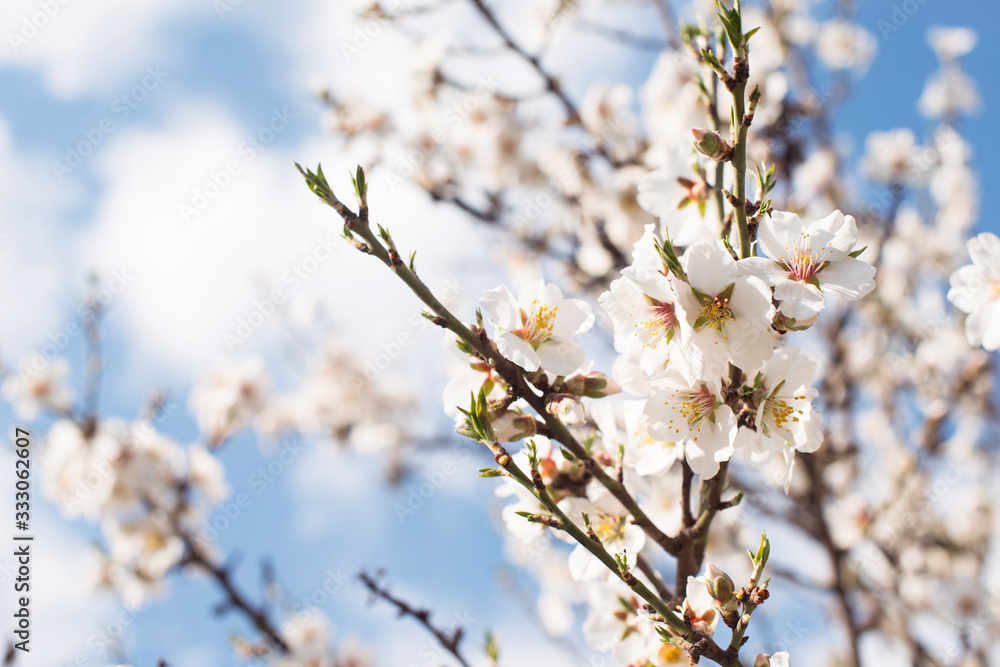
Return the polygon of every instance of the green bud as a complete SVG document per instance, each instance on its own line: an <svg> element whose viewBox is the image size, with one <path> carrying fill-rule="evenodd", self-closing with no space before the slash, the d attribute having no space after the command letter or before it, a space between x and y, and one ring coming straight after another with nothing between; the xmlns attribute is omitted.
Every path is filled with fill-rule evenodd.
<svg viewBox="0 0 1000 667"><path fill-rule="evenodd" d="M734 597L735 585L731 578L723 571L710 562L706 565L706 586L710 595L720 606L726 604Z"/></svg>
<svg viewBox="0 0 1000 667"><path fill-rule="evenodd" d="M693 129L691 130L694 140L695 148L702 154L716 161L724 161L731 159L733 148L718 133L710 130Z"/></svg>

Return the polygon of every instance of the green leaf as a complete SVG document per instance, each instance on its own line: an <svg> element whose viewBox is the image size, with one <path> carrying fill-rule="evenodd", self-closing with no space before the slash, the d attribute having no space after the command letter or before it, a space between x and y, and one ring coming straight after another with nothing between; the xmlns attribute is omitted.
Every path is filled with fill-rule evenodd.
<svg viewBox="0 0 1000 667"><path fill-rule="evenodd" d="M478 468L479 477L499 477L504 475L504 473L501 469L493 468Z"/></svg>
<svg viewBox="0 0 1000 667"><path fill-rule="evenodd" d="M866 246L860 249L850 252L849 255L852 258L857 258L866 250L868 246L866 244Z"/></svg>
<svg viewBox="0 0 1000 667"><path fill-rule="evenodd" d="M717 298L725 300L731 299L733 292L735 288L735 283L730 283L724 290L718 294Z"/></svg>
<svg viewBox="0 0 1000 667"><path fill-rule="evenodd" d="M365 201L367 197L367 185L365 175L362 168L359 164L356 169L356 176L353 178L356 194L361 201Z"/></svg>
<svg viewBox="0 0 1000 667"><path fill-rule="evenodd" d="M713 297L712 297L697 289L692 286L691 289L701 305L704 306L709 305L713 301Z"/></svg>
<svg viewBox="0 0 1000 667"><path fill-rule="evenodd" d="M707 49L701 49L701 55L704 61L710 66L715 69L721 69L722 66L718 59L713 52Z"/></svg>

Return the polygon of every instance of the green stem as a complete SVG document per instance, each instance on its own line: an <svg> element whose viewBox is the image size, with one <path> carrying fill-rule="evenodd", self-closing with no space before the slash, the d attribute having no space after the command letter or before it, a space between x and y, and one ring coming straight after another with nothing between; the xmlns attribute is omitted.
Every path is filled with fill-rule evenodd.
<svg viewBox="0 0 1000 667"><path fill-rule="evenodd" d="M346 218L348 229L363 238L369 246L369 252L378 258L397 274L404 283L442 320L441 324L457 335L474 349L496 369L499 375L515 389L543 419L557 440L579 459L586 462L590 473L620 501L645 533L671 555L676 555L679 549L676 539L664 534L643 511L622 483L607 474L601 465L595 462L586 449L560 420L547 412L543 397L534 392L524 379L522 369L506 359L474 333L456 317L435 297L431 291L399 258L395 250L386 250L366 221L352 214Z"/></svg>
<svg viewBox="0 0 1000 667"><path fill-rule="evenodd" d="M719 220L720 229L724 229L725 215L723 188L723 183L725 167L725 162L717 161L715 167L715 176L713 186L713 190L716 201L717 213ZM712 77L712 84L710 96L709 111L710 125L712 130L716 132L721 132L721 120L719 115L718 102L719 94L718 96L719 81L717 77Z"/></svg>
<svg viewBox="0 0 1000 667"><path fill-rule="evenodd" d="M732 91L733 99L733 124L734 150L732 160L735 184L733 193L738 205L734 206L734 213L739 236L739 253L741 259L751 257L751 241L747 216L745 207L746 195L746 157L748 126L744 123L746 87L748 72L748 64L745 54L738 53L735 60L736 83ZM741 74L741 70L747 74Z"/></svg>
<svg viewBox="0 0 1000 667"><path fill-rule="evenodd" d="M566 515L558 506L545 487L537 489L529 477L509 458L504 467L516 481L534 495L559 522L559 528L567 533L611 570L625 583L656 610L664 619L665 623L684 635L691 631L690 627L656 594L635 577L626 578L619 568L615 560L602 544L592 539L570 519Z"/></svg>

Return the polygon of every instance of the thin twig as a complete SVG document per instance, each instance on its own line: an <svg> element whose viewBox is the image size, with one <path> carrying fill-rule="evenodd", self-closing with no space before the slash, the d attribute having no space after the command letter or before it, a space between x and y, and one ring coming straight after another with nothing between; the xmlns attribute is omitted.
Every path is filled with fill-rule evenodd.
<svg viewBox="0 0 1000 667"><path fill-rule="evenodd" d="M400 598L393 595L384 587L380 586L378 581L366 572L362 571L358 576L371 593L373 599L382 599L393 605L397 610L400 616L409 616L417 620L435 637L442 647L452 654L462 667L469 667L469 664L461 654L459 646L465 630L460 626L454 629L450 634L434 626L430 620L431 612L425 609L416 608Z"/></svg>

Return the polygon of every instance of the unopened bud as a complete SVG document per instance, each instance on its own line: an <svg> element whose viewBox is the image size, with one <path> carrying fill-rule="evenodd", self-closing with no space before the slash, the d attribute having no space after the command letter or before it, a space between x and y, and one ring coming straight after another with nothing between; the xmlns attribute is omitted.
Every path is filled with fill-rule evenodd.
<svg viewBox="0 0 1000 667"><path fill-rule="evenodd" d="M733 148L716 132L710 130L692 129L691 131L694 138L695 148L701 153L707 157L716 161L726 161L732 158Z"/></svg>
<svg viewBox="0 0 1000 667"><path fill-rule="evenodd" d="M776 313L773 321L776 328L785 331L801 331L809 328L818 320L818 313L806 319L797 319L786 316L779 309Z"/></svg>
<svg viewBox="0 0 1000 667"><path fill-rule="evenodd" d="M506 411L497 417L491 419L491 425L498 440L504 442L512 442L535 435L537 431L537 424L534 418L528 415L523 415L514 411Z"/></svg>
<svg viewBox="0 0 1000 667"><path fill-rule="evenodd" d="M714 600L721 606L727 603L734 598L735 585L731 578L723 571L710 562L706 565L706 586L709 593Z"/></svg>
<svg viewBox="0 0 1000 667"><path fill-rule="evenodd" d="M587 422L586 420L582 403L577 397L570 394L557 394L548 404L546 408L548 413L558 417L564 424L571 425L581 425Z"/></svg>
<svg viewBox="0 0 1000 667"><path fill-rule="evenodd" d="M594 371L584 374L576 374L565 381L566 392L579 397L596 398L602 398L622 392L622 388L609 378L606 374Z"/></svg>
<svg viewBox="0 0 1000 667"><path fill-rule="evenodd" d="M753 667L770 667L771 663L769 655L763 654L759 654L756 658L753 664Z"/></svg>

